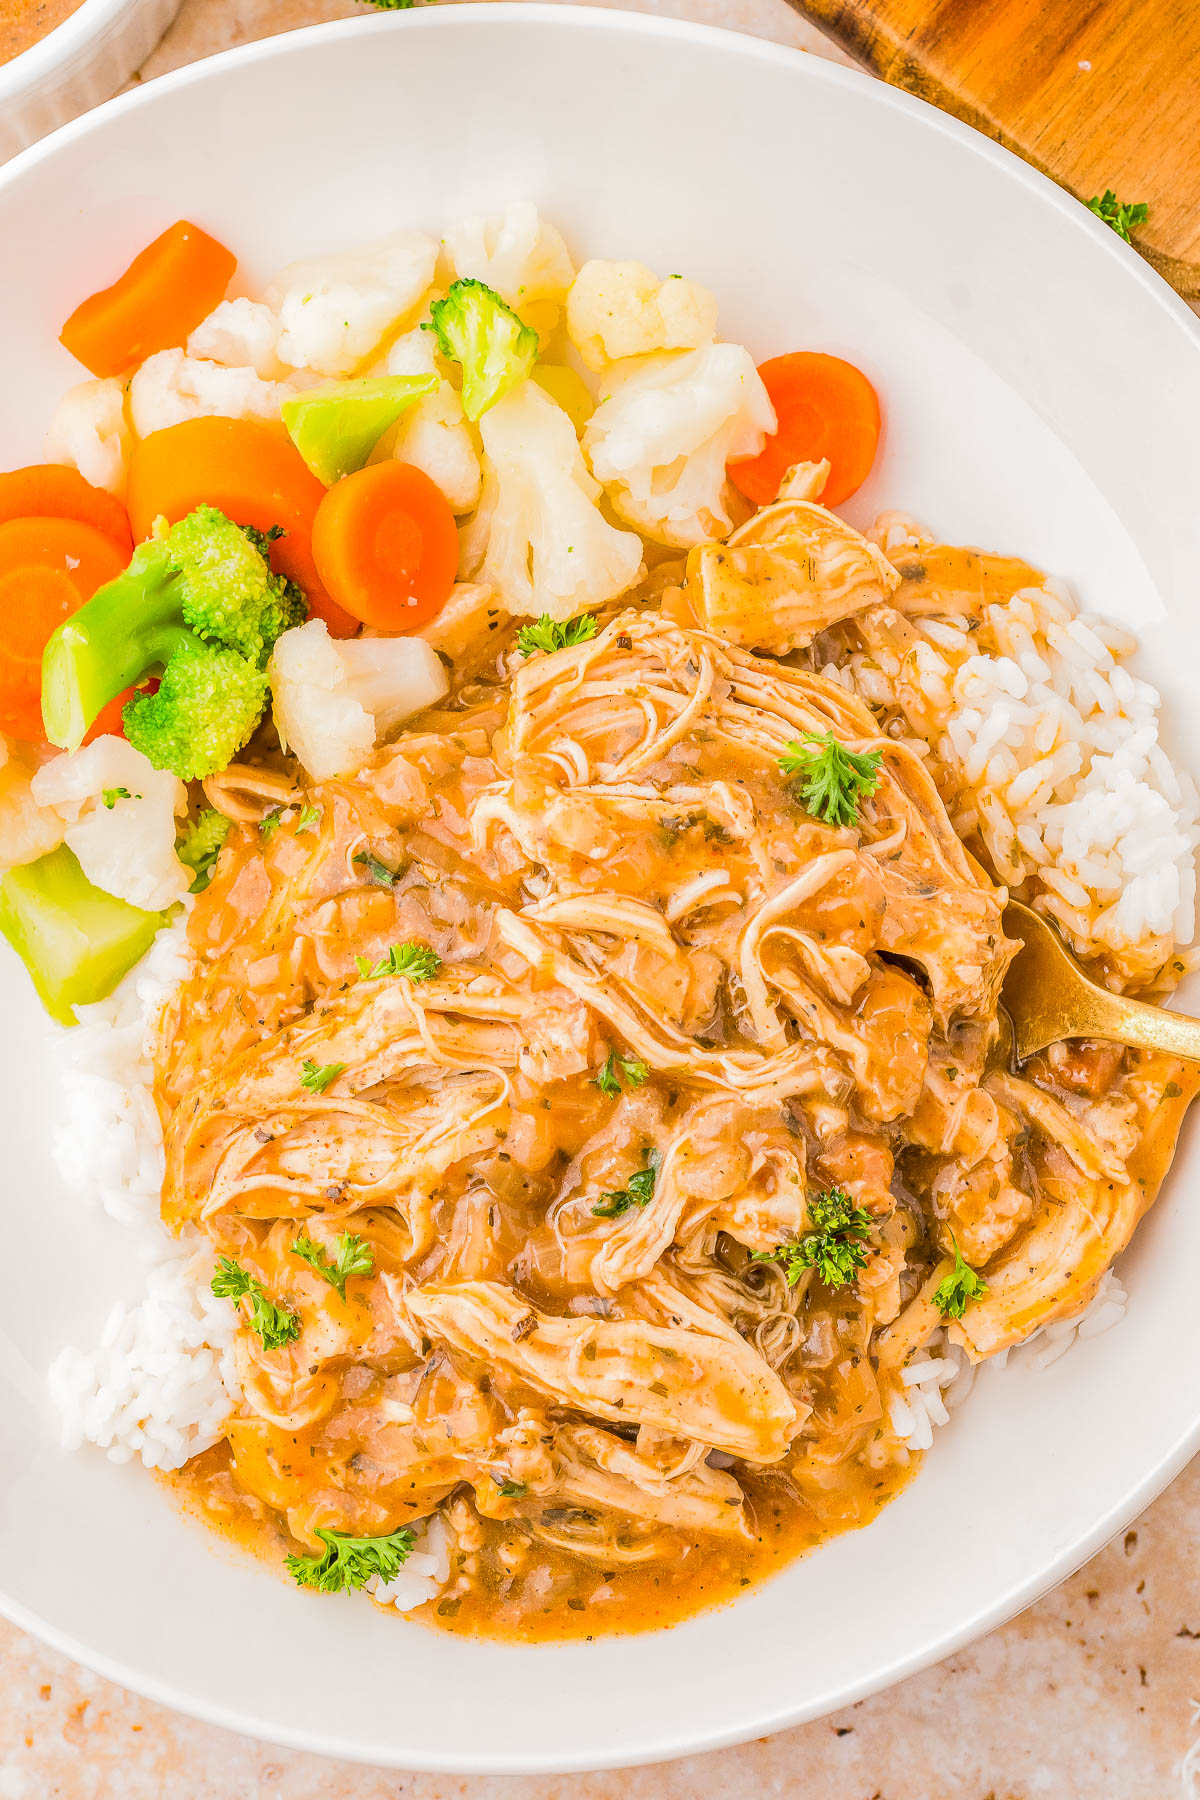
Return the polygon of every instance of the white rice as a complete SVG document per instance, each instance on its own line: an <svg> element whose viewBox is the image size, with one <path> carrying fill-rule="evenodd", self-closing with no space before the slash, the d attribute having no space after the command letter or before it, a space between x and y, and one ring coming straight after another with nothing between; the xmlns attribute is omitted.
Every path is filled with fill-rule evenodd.
<svg viewBox="0 0 1200 1800"><path fill-rule="evenodd" d="M1195 848L1200 841L1200 797L1190 779L1173 768L1159 741L1159 694L1121 664L1137 646L1127 632L1078 612L1062 582L1050 578L986 609L978 631L960 619L909 620L917 641L905 650L905 631L824 671L876 707L899 710L914 734L951 774L950 813L961 835L978 829L1000 880L1014 887L1031 880L1039 908L1058 923L1079 955L1109 955L1116 970L1130 983L1151 981L1178 944L1191 944L1196 922ZM884 515L872 533L885 547L919 555L928 534L897 515Z"/></svg>
<svg viewBox="0 0 1200 1800"><path fill-rule="evenodd" d="M385 1585L377 1575L370 1578L364 1589L376 1603L406 1612L435 1598L448 1583L450 1575L450 1556L447 1530L441 1518L435 1515L417 1526L414 1549L395 1577Z"/></svg>
<svg viewBox="0 0 1200 1800"><path fill-rule="evenodd" d="M153 1049L162 1008L189 968L185 910L105 1002L79 1009L80 1025L60 1033L56 1044L64 1121L53 1142L54 1159L71 1192L101 1208L124 1228L123 1243L136 1259L148 1264L144 1297L133 1305L115 1304L95 1349L65 1348L49 1370L50 1395L59 1411L63 1445L96 1444L116 1463L138 1457L149 1468L175 1469L219 1440L237 1390L231 1351L237 1320L231 1306L211 1294L212 1251L195 1231L176 1243L158 1221L164 1167L162 1133L151 1090Z"/></svg>
<svg viewBox="0 0 1200 1800"><path fill-rule="evenodd" d="M1046 1369L1079 1341L1098 1336L1120 1321L1127 1308L1127 1295L1117 1274L1111 1269L1104 1273L1089 1305L1071 1318L1055 1321L1035 1331L1022 1345L999 1353L980 1364L973 1364L963 1349L949 1342L942 1328L933 1334L920 1356L903 1370L904 1395L894 1395L889 1406L889 1421L897 1438L915 1452L929 1449L935 1429L949 1422L952 1412L968 1397L980 1367Z"/></svg>

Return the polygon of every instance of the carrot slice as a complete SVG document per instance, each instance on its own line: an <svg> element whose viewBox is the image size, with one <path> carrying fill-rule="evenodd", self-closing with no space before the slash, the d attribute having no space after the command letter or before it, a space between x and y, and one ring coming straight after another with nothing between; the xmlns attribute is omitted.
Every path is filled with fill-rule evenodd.
<svg viewBox="0 0 1200 1800"><path fill-rule="evenodd" d="M150 535L156 516L175 523L201 504L212 504L236 522L266 532L278 524L285 532L271 548L272 567L296 581L306 593L312 615L324 619L333 636L350 636L357 630L357 621L329 598L319 578L311 543L313 520L326 492L287 437L262 422L205 416L154 432L135 447L130 464L127 491L131 526L138 541Z"/></svg>
<svg viewBox="0 0 1200 1800"><path fill-rule="evenodd" d="M729 463L728 473L735 486L757 506L773 502L787 470L799 462L829 460L832 467L820 503L834 507L850 497L868 477L875 458L881 426L880 404L872 384L856 366L836 357L818 352L796 352L768 360L758 370L776 411L779 427L758 456Z"/></svg>
<svg viewBox="0 0 1200 1800"><path fill-rule="evenodd" d="M183 345L191 332L222 299L237 266L232 252L198 227L180 219L140 252L115 283L84 300L69 317L61 331L61 343L97 377L118 376L157 351Z"/></svg>
<svg viewBox="0 0 1200 1800"><path fill-rule="evenodd" d="M313 551L322 581L338 603L364 623L391 632L415 630L429 621L448 599L456 578L459 547L454 515L440 488L418 467L390 459L347 476L326 492L313 525Z"/></svg>
<svg viewBox="0 0 1200 1800"><path fill-rule="evenodd" d="M76 469L65 465L43 463L0 473L0 523L19 518L72 518L91 525L113 541L123 552L127 560L132 553L133 542L126 510L114 496L89 484Z"/></svg>
<svg viewBox="0 0 1200 1800"><path fill-rule="evenodd" d="M127 563L127 553L96 527L72 518L32 518L13 519L0 524L0 733L29 740L44 741L40 701L42 652L52 632L99 588L120 573Z"/></svg>

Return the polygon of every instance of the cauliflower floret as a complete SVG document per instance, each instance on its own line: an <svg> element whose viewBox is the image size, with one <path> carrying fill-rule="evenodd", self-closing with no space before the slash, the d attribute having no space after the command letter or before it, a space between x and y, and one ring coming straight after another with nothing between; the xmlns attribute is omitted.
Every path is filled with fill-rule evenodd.
<svg viewBox="0 0 1200 1800"><path fill-rule="evenodd" d="M281 402L294 392L289 384L262 380L251 367L227 368L217 363L196 359L178 349L167 349L150 356L133 375L128 394L134 430L140 438L189 419L212 416L278 419Z"/></svg>
<svg viewBox="0 0 1200 1800"><path fill-rule="evenodd" d="M277 641L268 666L275 722L282 743L295 753L311 778L318 781L357 770L377 745L404 720L445 696L449 685L444 665L429 644L414 636L334 641L322 620L312 620L283 634Z"/></svg>
<svg viewBox="0 0 1200 1800"><path fill-rule="evenodd" d="M346 377L377 349L384 337L415 307L432 283L438 252L435 242L423 233L407 230L357 250L293 263L280 272L266 294L267 303L277 312L281 326L277 349L281 360L295 368L309 368L328 377Z"/></svg>
<svg viewBox="0 0 1200 1800"><path fill-rule="evenodd" d="M463 572L492 585L511 614L565 619L617 597L639 578L643 549L639 537L608 524L595 503L600 489L588 473L570 418L541 388L527 379L505 395L480 418L480 429L486 454L484 489L478 513L463 533Z"/></svg>
<svg viewBox="0 0 1200 1800"><path fill-rule="evenodd" d="M456 514L467 514L479 503L482 475L477 439L464 417L460 396L450 382L443 377L438 388L412 405L400 421L393 454L395 458L421 468L441 490ZM419 327L398 337L390 347L384 363L385 375L443 374L436 359L437 334Z"/></svg>
<svg viewBox="0 0 1200 1800"><path fill-rule="evenodd" d="M588 367L598 371L611 361L667 349L693 348L712 343L716 334L717 302L710 292L693 282L674 275L663 282L642 263L591 260L582 267L567 297L567 331Z"/></svg>
<svg viewBox="0 0 1200 1800"><path fill-rule="evenodd" d="M45 456L49 462L74 466L88 482L115 494L123 490L131 435L125 413L125 395L121 382L115 379L88 380L70 389L59 402L44 440Z"/></svg>
<svg viewBox="0 0 1200 1800"><path fill-rule="evenodd" d="M284 372L277 350L280 325L276 315L267 304L241 297L221 302L193 331L186 346L188 356L213 362L229 368L251 368L264 380L278 379Z"/></svg>
<svg viewBox="0 0 1200 1800"><path fill-rule="evenodd" d="M47 807L39 806L32 793L33 766L27 762L20 750L8 744L4 737L0 735L0 875L11 868L34 861L58 847L63 840L63 825L57 814Z"/></svg>
<svg viewBox="0 0 1200 1800"><path fill-rule="evenodd" d="M615 509L650 538L683 549L722 536L732 525L723 500L728 460L756 455L777 424L774 409L748 351L739 346L719 342L689 352L660 354L640 360L628 370L612 370L608 393L585 428L583 443L592 471L605 488Z"/></svg>
<svg viewBox="0 0 1200 1800"><path fill-rule="evenodd" d="M169 773L155 769L145 756L122 738L105 734L77 751L55 757L34 775L30 789L37 804L54 810L62 824L62 835L89 880L97 887L147 911L160 911L187 895L193 875L176 857L176 817L188 809L185 784Z"/></svg>
<svg viewBox="0 0 1200 1800"><path fill-rule="evenodd" d="M542 220L531 202L517 202L492 217L472 216L446 231L444 242L456 278L474 277L489 286L544 337L552 328L574 278L574 266L558 229Z"/></svg>

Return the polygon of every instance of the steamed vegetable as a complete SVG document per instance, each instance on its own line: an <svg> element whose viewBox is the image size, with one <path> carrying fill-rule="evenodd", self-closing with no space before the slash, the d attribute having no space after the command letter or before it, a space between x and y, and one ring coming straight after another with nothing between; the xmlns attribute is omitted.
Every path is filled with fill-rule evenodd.
<svg viewBox="0 0 1200 1800"><path fill-rule="evenodd" d="M76 1023L74 1008L104 999L147 950L165 920L161 914L143 911L92 886L69 848L62 846L39 860L11 870L0 882L0 931L23 960L45 1008L60 1025Z"/></svg>
<svg viewBox="0 0 1200 1800"><path fill-rule="evenodd" d="M322 584L346 612L375 628L392 631L414 631L433 617L449 596L455 582L459 553L457 527L448 502L427 475L413 466L392 460L366 467L340 481L325 494L313 524L313 550Z"/></svg>
<svg viewBox="0 0 1200 1800"><path fill-rule="evenodd" d="M274 698L274 717L282 742L294 752L314 781L353 772L368 758L377 742L406 718L441 699L449 688L444 666L432 648L417 637L370 638L339 642L330 638L322 621L314 621L283 636L277 644L267 671Z"/></svg>
<svg viewBox="0 0 1200 1800"><path fill-rule="evenodd" d="M284 402L280 410L291 439L314 474L328 486L364 466L383 434L422 396L433 392L439 384L435 373L325 384Z"/></svg>
<svg viewBox="0 0 1200 1800"><path fill-rule="evenodd" d="M302 618L307 607L298 589L273 572L255 542L214 507L206 506L138 548L125 571L104 587L50 638L43 660L42 702L47 734L60 746L76 748L94 717L112 696L157 668L163 671L157 693L137 695L123 710L126 736L157 768L169 769L184 780L203 777L227 765L252 732L266 703L267 683L261 669L277 637Z"/></svg>
<svg viewBox="0 0 1200 1800"><path fill-rule="evenodd" d="M775 501L785 475L795 464L829 461L831 467L819 496L824 506L835 507L855 493L869 475L875 459L881 428L880 404L872 384L857 367L837 357L813 352L799 352L770 359L757 370L776 413L777 425L758 455L745 460L730 460L729 475L735 486L758 507Z"/></svg>
<svg viewBox="0 0 1200 1800"><path fill-rule="evenodd" d="M853 826L858 818L860 801L874 793L878 783L881 752L853 753L840 744L832 733L821 736L810 733L804 742L789 742L779 765L783 774L793 777L796 797L812 816L833 827Z"/></svg>
<svg viewBox="0 0 1200 1800"><path fill-rule="evenodd" d="M103 891L147 911L162 912L189 892L190 874L176 854L177 816L186 809L186 789L173 774L153 768L145 756L120 736L103 735L79 750L52 758L41 767L31 782L32 797L39 805L51 809L61 821L64 840L78 860L86 877Z"/></svg>
<svg viewBox="0 0 1200 1800"><path fill-rule="evenodd" d="M283 268L263 296L279 319L277 353L282 362L335 379L351 376L411 314L432 284L438 253L434 239L419 231L402 231L357 249L299 261Z"/></svg>
<svg viewBox="0 0 1200 1800"><path fill-rule="evenodd" d="M446 229L443 241L456 278L472 278L486 284L542 334L552 328L575 275L569 252L557 228L540 217L534 204L526 201L509 204L500 215L470 217Z"/></svg>
<svg viewBox="0 0 1200 1800"><path fill-rule="evenodd" d="M736 345L716 342L690 351L661 353L636 361L632 368L618 366L606 379L601 402L583 434L584 453L617 512L650 539L684 549L724 536L732 522L725 503L726 464L731 458L757 455L777 420L769 397L747 351Z"/></svg>
<svg viewBox="0 0 1200 1800"><path fill-rule="evenodd" d="M43 652L56 630L123 567L127 555L108 534L73 517L16 517L0 525L0 732L16 738L41 741L45 737L41 706L41 671Z"/></svg>
<svg viewBox="0 0 1200 1800"><path fill-rule="evenodd" d="M221 299L236 269L236 258L225 247L195 225L183 220L174 223L139 254L114 284L83 301L66 321L60 337L65 347L97 377L117 377L157 351L183 344L190 333Z"/></svg>
<svg viewBox="0 0 1200 1800"><path fill-rule="evenodd" d="M0 473L0 524L16 519L55 518L75 520L90 526L109 539L126 559L132 553L133 545L127 514L120 501L111 494L85 480L77 469L53 463L28 466Z"/></svg>
<svg viewBox="0 0 1200 1800"><path fill-rule="evenodd" d="M462 405L467 419L474 421L530 373L538 355L538 332L527 326L498 293L477 279L460 279L453 284L446 296L431 306L431 320L442 355L458 363L463 370Z"/></svg>
<svg viewBox="0 0 1200 1800"><path fill-rule="evenodd" d="M695 348L712 343L716 335L717 303L711 292L677 275L662 281L640 262L591 260L581 268L567 298L567 331L588 367L601 371L609 362L668 349Z"/></svg>
<svg viewBox="0 0 1200 1800"><path fill-rule="evenodd" d="M44 438L43 450L49 464L73 468L92 486L116 496L124 491L131 435L126 413L126 390L122 381L114 378L103 380L89 380L75 385L59 399Z"/></svg>
<svg viewBox="0 0 1200 1800"><path fill-rule="evenodd" d="M201 505L215 506L238 525L281 534L270 544L272 569L299 583L313 615L325 620L333 636L353 635L358 623L330 601L321 586L312 557L311 538L313 520L325 491L290 441L258 420L205 417L192 419L153 434L138 445L130 461L128 488L129 516L135 539L149 538L159 516L174 524Z"/></svg>
<svg viewBox="0 0 1200 1800"><path fill-rule="evenodd" d="M600 490L588 471L570 418L536 384L522 382L482 416L480 428L487 457L484 492L478 512L464 534L464 574L490 584L512 615L564 621L616 597L634 584L641 570L643 547L638 535L612 526L596 505Z"/></svg>
<svg viewBox="0 0 1200 1800"><path fill-rule="evenodd" d="M215 809L206 808L193 820L187 822L179 836L175 851L180 862L194 874L189 891L196 893L202 891L210 882L217 859L231 828L231 820Z"/></svg>

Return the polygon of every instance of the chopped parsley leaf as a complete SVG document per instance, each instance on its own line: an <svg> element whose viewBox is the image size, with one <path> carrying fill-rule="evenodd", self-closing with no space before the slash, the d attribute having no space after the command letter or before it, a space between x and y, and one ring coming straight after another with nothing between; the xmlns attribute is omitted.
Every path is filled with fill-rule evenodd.
<svg viewBox="0 0 1200 1800"><path fill-rule="evenodd" d="M951 1234L955 1260L953 1270L939 1285L934 1294L934 1303L944 1318L962 1319L967 1302L979 1299L987 1292L988 1284L963 1258L956 1238Z"/></svg>
<svg viewBox="0 0 1200 1800"><path fill-rule="evenodd" d="M248 1324L266 1350L274 1350L296 1339L301 1333L301 1321L296 1313L271 1301L260 1283L246 1272L235 1259L221 1256L210 1285L214 1296L228 1298L239 1310L242 1299L249 1301Z"/></svg>
<svg viewBox="0 0 1200 1800"><path fill-rule="evenodd" d="M282 822L282 811L277 807L264 814L257 824L261 840L265 843L271 839Z"/></svg>
<svg viewBox="0 0 1200 1800"><path fill-rule="evenodd" d="M1102 196L1094 195L1086 202L1087 208L1107 224L1126 243L1131 243L1130 230L1144 223L1148 216L1148 206L1145 202L1133 203L1121 203L1113 190L1107 188Z"/></svg>
<svg viewBox="0 0 1200 1800"><path fill-rule="evenodd" d="M635 1089L643 1085L649 1078L649 1067L638 1059L619 1056L614 1052L610 1052L598 1075L592 1078L594 1084L609 1098L618 1098L622 1093L621 1075L626 1085Z"/></svg>
<svg viewBox="0 0 1200 1800"><path fill-rule="evenodd" d="M526 660L537 652L550 653L584 643L595 636L598 623L593 615L585 613L564 623L552 619L548 614L543 614L535 623L521 627L517 639L517 648Z"/></svg>
<svg viewBox="0 0 1200 1800"><path fill-rule="evenodd" d="M507 1479L502 1482L499 1490L501 1497L514 1498L523 1496L527 1490L527 1483L511 1479Z"/></svg>
<svg viewBox="0 0 1200 1800"><path fill-rule="evenodd" d="M436 977L442 965L440 956L430 948L411 941L390 947L386 954L373 964L368 957L356 955L355 960L360 978L367 980L390 976L401 976L415 982L427 981Z"/></svg>
<svg viewBox="0 0 1200 1800"><path fill-rule="evenodd" d="M322 808L310 805L303 808L296 821L295 830L297 834L317 830L322 817Z"/></svg>
<svg viewBox="0 0 1200 1800"><path fill-rule="evenodd" d="M304 1059L300 1083L303 1088L318 1094L323 1093L330 1084L347 1066L343 1063L335 1063L319 1066L311 1059Z"/></svg>
<svg viewBox="0 0 1200 1800"><path fill-rule="evenodd" d="M788 1287L794 1287L806 1270L813 1269L822 1282L834 1289L849 1285L867 1260L864 1244L869 1238L872 1221L870 1214L858 1207L844 1190L835 1187L809 1198L807 1209L814 1228L798 1239L778 1246L771 1252L754 1252L754 1260L775 1262L785 1270Z"/></svg>
<svg viewBox="0 0 1200 1800"><path fill-rule="evenodd" d="M393 887L401 874L400 869L394 870L367 851L358 851L353 858L353 862L364 869L373 882L384 887Z"/></svg>
<svg viewBox="0 0 1200 1800"><path fill-rule="evenodd" d="M321 1556L287 1556L286 1567L299 1585L328 1593L360 1588L375 1575L385 1584L394 1578L412 1550L416 1538L410 1528L401 1528L385 1537L357 1538L319 1526L314 1533L326 1547Z"/></svg>
<svg viewBox="0 0 1200 1800"><path fill-rule="evenodd" d="M371 1276L374 1272L374 1258L372 1248L362 1237L350 1232L341 1232L336 1236L337 1260L331 1260L323 1248L302 1231L291 1245L291 1253L306 1262L336 1290L344 1302L346 1297L345 1290L347 1280L354 1275Z"/></svg>
<svg viewBox="0 0 1200 1800"><path fill-rule="evenodd" d="M593 1215L601 1218L615 1218L634 1208L644 1208L653 1199L657 1170L660 1158L658 1152L651 1150L645 1152L645 1165L630 1176L625 1189L602 1193L600 1204L594 1205L591 1209Z"/></svg>
<svg viewBox="0 0 1200 1800"><path fill-rule="evenodd" d="M848 750L828 731L823 737L809 732L804 742L790 742L779 762L781 772L795 778L794 789L796 796L811 815L825 823L837 827L853 825L857 821L860 799L874 793L878 784L881 752L857 754Z"/></svg>

